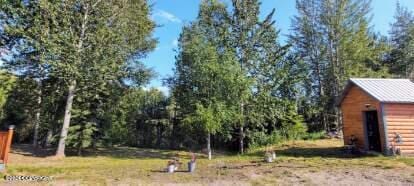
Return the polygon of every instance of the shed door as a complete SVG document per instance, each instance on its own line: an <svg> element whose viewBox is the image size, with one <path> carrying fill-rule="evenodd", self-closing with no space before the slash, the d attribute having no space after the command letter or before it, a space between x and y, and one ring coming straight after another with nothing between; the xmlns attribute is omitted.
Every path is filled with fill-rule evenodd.
<svg viewBox="0 0 414 186"><path fill-rule="evenodd" d="M380 136L379 129L378 118L377 111L366 111L365 113L366 125L366 129L367 129L366 133L368 140L368 146L369 150L377 151L380 152L381 150Z"/></svg>

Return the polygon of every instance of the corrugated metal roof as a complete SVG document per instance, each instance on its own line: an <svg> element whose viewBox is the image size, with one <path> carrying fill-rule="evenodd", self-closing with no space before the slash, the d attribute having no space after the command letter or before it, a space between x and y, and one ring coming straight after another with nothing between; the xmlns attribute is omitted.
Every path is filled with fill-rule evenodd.
<svg viewBox="0 0 414 186"><path fill-rule="evenodd" d="M356 85L381 102L405 103L414 103L414 83L408 79L377 79L355 78L350 78L350 82ZM346 94L346 89L344 93Z"/></svg>

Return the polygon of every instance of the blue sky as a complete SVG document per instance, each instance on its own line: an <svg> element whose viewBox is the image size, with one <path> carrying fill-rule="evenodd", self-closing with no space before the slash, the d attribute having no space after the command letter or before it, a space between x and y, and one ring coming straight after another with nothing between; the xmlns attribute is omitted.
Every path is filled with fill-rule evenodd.
<svg viewBox="0 0 414 186"><path fill-rule="evenodd" d="M157 48L144 59L142 60L146 66L152 68L158 73L158 77L152 80L148 87L155 87L167 93L167 88L162 85L162 79L172 75L175 61L177 39L183 26L187 24L196 18L198 11L198 7L201 0L152 0L153 6L152 19L158 24L163 26L156 28L154 35L159 41ZM289 33L290 23L291 17L296 14L295 5L295 0L262 0L261 11L262 18L274 8L276 9L275 19L277 28L281 30L280 41L283 43ZM375 31L387 36L390 24L393 20L397 0L372 0L372 10L373 18L371 23ZM410 10L414 10L414 0L399 0L401 5L405 6Z"/></svg>

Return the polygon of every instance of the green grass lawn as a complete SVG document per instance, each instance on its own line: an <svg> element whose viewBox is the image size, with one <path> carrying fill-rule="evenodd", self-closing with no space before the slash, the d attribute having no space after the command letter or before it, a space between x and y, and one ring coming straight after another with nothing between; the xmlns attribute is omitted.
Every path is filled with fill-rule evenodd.
<svg viewBox="0 0 414 186"><path fill-rule="evenodd" d="M199 184L203 185L213 183L220 185L234 184L239 185L255 185L299 183L310 184L318 183L318 179L324 180L324 177L334 173L344 177L351 173L349 181L359 177L375 183L387 183L387 177L391 177L399 183L414 184L414 157L398 157L370 156L356 157L344 154L341 149L342 141L335 139L330 140L302 141L293 141L267 148L276 150L278 158L274 163L266 163L262 161L265 148L252 150L243 156L235 154L217 154L213 156L214 160L207 160L204 155L198 154L196 173L188 173L186 164L190 158L190 153L182 151L159 150L121 147L109 149L101 149L86 152L83 157L70 156L63 159L56 159L49 157L34 157L26 150L18 146L14 147L7 170L3 175L21 175L52 176L53 180L50 184L84 185L108 185L127 184L134 185L139 184L143 185L152 184L158 185L179 184ZM178 172L171 174L164 172L168 160L177 155L183 163ZM364 175L372 172L374 178L369 180L370 175ZM377 176L385 177L378 181Z"/></svg>

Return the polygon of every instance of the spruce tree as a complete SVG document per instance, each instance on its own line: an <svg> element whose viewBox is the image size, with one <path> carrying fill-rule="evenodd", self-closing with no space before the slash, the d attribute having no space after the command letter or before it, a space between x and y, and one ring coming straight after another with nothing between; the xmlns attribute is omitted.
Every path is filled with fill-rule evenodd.
<svg viewBox="0 0 414 186"><path fill-rule="evenodd" d="M397 5L396 12L394 17L395 21L391 24L390 37L390 42L392 46L392 49L389 54L387 60L387 64L390 68L390 72L394 74L398 77L407 78L414 78L414 17L413 12L404 7L403 8L398 2Z"/></svg>
<svg viewBox="0 0 414 186"><path fill-rule="evenodd" d="M292 24L292 33L289 40L293 44L295 53L303 59L307 65L308 77L303 84L305 91L305 100L302 107L306 107L303 114L308 117L306 120L321 126L316 128L327 130L336 129L340 129L340 114L338 109L335 105L336 100L341 94L347 80L352 77L382 77L387 76L387 68L382 65L382 58L388 49L384 38L372 32L369 25L370 19L370 1L342 0L314 0L310 1L298 0L297 5L299 15L294 18Z"/></svg>

